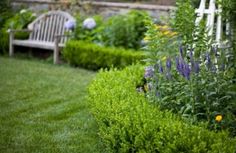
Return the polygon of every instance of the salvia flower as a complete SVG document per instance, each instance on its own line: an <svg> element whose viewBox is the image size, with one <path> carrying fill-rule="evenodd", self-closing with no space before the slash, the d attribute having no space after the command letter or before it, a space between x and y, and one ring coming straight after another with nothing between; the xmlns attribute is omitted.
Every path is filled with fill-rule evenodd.
<svg viewBox="0 0 236 153"><path fill-rule="evenodd" d="M190 79L190 75L191 71L190 66L189 67L188 63L186 63L182 57L178 58L180 57L176 57L176 68L179 73L184 77L189 80Z"/></svg>
<svg viewBox="0 0 236 153"><path fill-rule="evenodd" d="M176 57L176 68L178 72L184 76L184 67L185 63L182 57L178 58L180 57Z"/></svg>
<svg viewBox="0 0 236 153"><path fill-rule="evenodd" d="M181 45L179 51L180 52L180 56L183 57L183 47Z"/></svg>
<svg viewBox="0 0 236 153"><path fill-rule="evenodd" d="M159 69L159 73L163 73L164 71L161 63L160 62Z"/></svg>
<svg viewBox="0 0 236 153"><path fill-rule="evenodd" d="M166 66L169 71L171 68L171 59L169 57L166 61Z"/></svg>
<svg viewBox="0 0 236 153"><path fill-rule="evenodd" d="M176 64L176 68L179 72L179 66L180 68L179 64L180 65L179 61L179 57L178 56L175 58Z"/></svg>
<svg viewBox="0 0 236 153"><path fill-rule="evenodd" d="M211 65L211 59L209 53L206 53L206 63L208 67Z"/></svg>
<svg viewBox="0 0 236 153"><path fill-rule="evenodd" d="M189 80L190 78L191 69L190 68L188 64L186 62L184 65L183 73L185 78Z"/></svg>
<svg viewBox="0 0 236 153"><path fill-rule="evenodd" d="M96 27L96 23L94 19L92 18L88 18L83 21L83 26L85 29L89 29L90 30Z"/></svg>
<svg viewBox="0 0 236 153"><path fill-rule="evenodd" d="M154 75L154 70L153 66L149 66L145 68L145 74L144 75L145 79L152 78Z"/></svg>
<svg viewBox="0 0 236 153"><path fill-rule="evenodd" d="M69 30L73 30L75 28L76 22L75 20L68 20L67 22L66 20L64 27L65 25L65 28Z"/></svg>

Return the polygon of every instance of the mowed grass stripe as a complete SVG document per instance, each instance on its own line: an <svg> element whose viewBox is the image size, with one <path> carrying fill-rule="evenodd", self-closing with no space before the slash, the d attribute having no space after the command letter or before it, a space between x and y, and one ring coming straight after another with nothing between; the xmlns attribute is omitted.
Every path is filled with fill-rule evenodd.
<svg viewBox="0 0 236 153"><path fill-rule="evenodd" d="M27 61L0 57L0 152L9 153L23 152L28 153L38 152L43 153L80 153L104 152L102 148L103 148L97 134L97 126L89 111L88 105L86 101L86 88L88 84L94 77L96 73L81 69L76 69L64 66L57 66L35 61Z"/></svg>

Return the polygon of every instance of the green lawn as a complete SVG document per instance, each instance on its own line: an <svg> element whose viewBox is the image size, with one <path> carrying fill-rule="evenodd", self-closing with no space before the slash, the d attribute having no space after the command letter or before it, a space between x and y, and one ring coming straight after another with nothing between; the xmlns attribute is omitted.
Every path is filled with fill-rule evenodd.
<svg viewBox="0 0 236 153"><path fill-rule="evenodd" d="M92 80L96 73L80 69L71 68L64 66L57 66L50 64L46 64L41 62L12 59L0 57L0 153L15 153L17 152L26 153L89 153L102 152L102 146L97 134L97 126L89 111L88 105L85 99L87 94L86 89L88 83Z"/></svg>

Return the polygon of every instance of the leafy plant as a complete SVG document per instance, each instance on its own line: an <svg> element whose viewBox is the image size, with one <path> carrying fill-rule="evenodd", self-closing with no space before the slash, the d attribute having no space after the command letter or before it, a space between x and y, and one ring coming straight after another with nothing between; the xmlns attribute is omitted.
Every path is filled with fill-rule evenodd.
<svg viewBox="0 0 236 153"><path fill-rule="evenodd" d="M144 36L144 32L146 31L145 23L145 19L147 15L147 13L142 11L132 10L127 14L114 16L108 19L104 25L104 27L102 41L105 45L110 46L120 47L136 49L140 49L141 45L141 40L142 40Z"/></svg>
<svg viewBox="0 0 236 153"><path fill-rule="evenodd" d="M103 22L103 18L100 16L98 15L91 17L95 20L96 24L95 28L91 29L87 29L83 26L83 22L86 18L82 16L78 15L76 18L76 27L73 33L74 39L77 40L81 40L91 42L100 43L101 35L101 30Z"/></svg>
<svg viewBox="0 0 236 153"><path fill-rule="evenodd" d="M185 46L193 43L194 42L193 37L193 35L195 27L195 18L196 20L194 9L192 5L190 0L177 0L176 4L177 6L177 10L176 10L174 19L173 23L173 27L177 33L181 36L182 40L182 44Z"/></svg>
<svg viewBox="0 0 236 153"><path fill-rule="evenodd" d="M226 64L223 59L218 59L218 63L214 63L211 57L217 55L216 52L206 53L205 59L202 63L194 58L191 51L189 56L183 48L180 49L180 55L175 58L175 64L170 57L166 60L165 67L162 61L159 60L153 67L153 70L149 68L145 75L146 78L151 85L147 95L150 101L156 103L162 109L166 109L178 114L190 121L191 123L207 122L209 128L214 130L221 129L219 130L225 129L229 130L234 137L236 133L236 124L235 120L236 114L236 106L234 102L236 93L234 84L235 80L231 69L227 69ZM214 118L220 113L224 118L220 124Z"/></svg>
<svg viewBox="0 0 236 153"><path fill-rule="evenodd" d="M35 17L33 13L31 11L27 10L21 10L20 12L15 14L12 18L7 19L3 26L3 27L0 32L1 33L0 44L1 44L0 48L0 52L5 53L8 49L9 42L9 38L8 33L7 34L8 29L18 29L18 30L26 28L29 23L35 19ZM20 38L23 39L28 37L29 35L30 34L23 32L19 32L21 33L16 33L15 36L16 38Z"/></svg>

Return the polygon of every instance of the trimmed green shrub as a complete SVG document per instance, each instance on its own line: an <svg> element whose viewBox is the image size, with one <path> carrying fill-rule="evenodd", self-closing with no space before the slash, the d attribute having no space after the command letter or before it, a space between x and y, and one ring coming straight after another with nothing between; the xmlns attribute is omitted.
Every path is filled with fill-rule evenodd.
<svg viewBox="0 0 236 153"><path fill-rule="evenodd" d="M67 42L66 46L63 51L63 55L66 60L72 65L79 66L90 69L95 70L102 68L109 68L113 67L122 68L126 66L141 60L144 59L144 52L138 51L127 50L119 48L106 47L82 41L70 40L72 41Z"/></svg>
<svg viewBox="0 0 236 153"><path fill-rule="evenodd" d="M90 85L88 91L89 91L89 95L88 99L90 104L91 110L99 126L99 134L107 148L108 152L138 152L142 153L147 152L172 153L181 152L192 153L207 152L234 153L236 150L236 139L230 138L228 137L228 133L224 132L220 132L216 133L199 126L193 126L183 121L169 112L163 112L147 101L143 93L136 91L136 87L140 84L142 79L144 70L140 65L135 65L137 66L128 67L121 71L114 70L108 71L102 71L98 73L96 78Z"/></svg>

